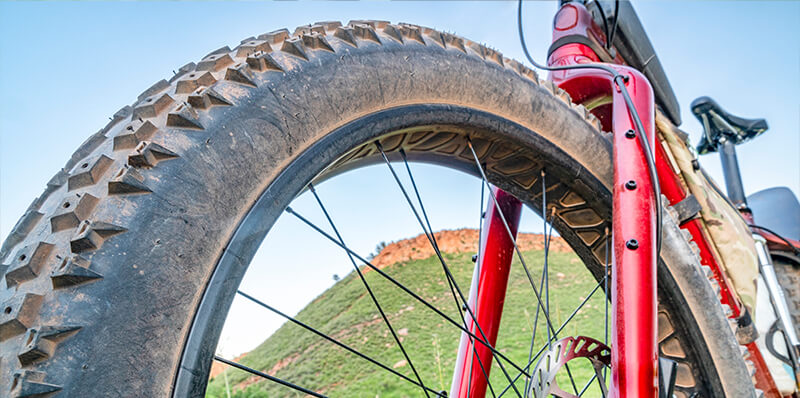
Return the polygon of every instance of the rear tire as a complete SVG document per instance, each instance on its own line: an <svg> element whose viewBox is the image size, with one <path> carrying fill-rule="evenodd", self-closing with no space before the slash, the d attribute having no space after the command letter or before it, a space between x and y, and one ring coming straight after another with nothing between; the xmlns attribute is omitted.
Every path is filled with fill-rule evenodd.
<svg viewBox="0 0 800 398"><path fill-rule="evenodd" d="M610 218L611 146L595 119L582 107L570 104L568 95L517 62L477 43L426 28L377 22L356 22L345 28L331 22L300 28L291 36L284 30L247 39L234 50L221 49L145 91L133 106L122 108L105 128L87 140L26 213L3 244L0 299L6 309L0 316L0 378L17 396L57 393L69 396L193 396L203 395L215 343L235 290L258 244L295 194L334 162L333 173L371 160L363 145L380 138L387 149L398 149L395 137L428 137L409 154L431 162L443 157L456 166L470 162L461 153L467 135L486 150L491 181L530 204L537 202L527 188L546 158L548 170L564 184L553 204L560 212L555 226L597 276L603 227ZM665 219L662 261L659 265L660 338L679 342L662 346L663 353L681 361L679 379L686 383L679 392L698 391L704 396L751 396L755 393L737 344L719 302L688 243L673 220Z"/></svg>
<svg viewBox="0 0 800 398"><path fill-rule="evenodd" d="M793 261L796 257L790 254L772 253L775 272L779 282L784 291L786 302L790 312L797 334L800 335L800 263Z"/></svg>

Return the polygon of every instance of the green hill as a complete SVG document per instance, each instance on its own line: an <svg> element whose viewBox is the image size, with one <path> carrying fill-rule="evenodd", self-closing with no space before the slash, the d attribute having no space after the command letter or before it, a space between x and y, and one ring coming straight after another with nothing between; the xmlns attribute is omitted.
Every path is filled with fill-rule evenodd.
<svg viewBox="0 0 800 398"><path fill-rule="evenodd" d="M291 323L286 323L255 349L238 360L243 364L332 397L424 397L419 388ZM384 279L376 272L369 270L365 275L426 385L437 390L449 391L460 331L438 315ZM413 378L412 373L356 274L352 272L312 302L297 315L298 319ZM527 363L530 339L536 307L533 292L519 262L515 260L512 269L497 348L521 367ZM597 284L577 257L569 252L551 253L549 257L552 319L557 328ZM459 318L437 257L388 265L384 270L453 318ZM207 397L231 398L298 397L302 394L233 368L229 368L209 381ZM602 340L604 326L602 288L558 336L562 337L579 333ZM445 259L466 295L474 264L470 253L445 254ZM594 373L588 363L570 362L570 369L580 390ZM523 254L537 281L541 272L543 251L532 250ZM497 394L509 383L494 361L490 378ZM545 324L540 315L537 337L537 349L546 343ZM559 374L559 385L568 392L572 389L565 374ZM599 390L590 389L584 396L599 396ZM517 373L507 364L508 372L514 377ZM516 396L512 390L503 396ZM517 385L522 390L522 380Z"/></svg>

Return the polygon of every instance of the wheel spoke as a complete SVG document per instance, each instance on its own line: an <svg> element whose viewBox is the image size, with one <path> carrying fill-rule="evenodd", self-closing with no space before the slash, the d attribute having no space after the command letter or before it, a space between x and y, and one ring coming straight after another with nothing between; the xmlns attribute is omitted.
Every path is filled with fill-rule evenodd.
<svg viewBox="0 0 800 398"><path fill-rule="evenodd" d="M542 299L539 291L536 287L530 272L518 246L514 235L511 231L507 221L497 201L493 192L489 190L490 194L497 209L500 217L512 243L516 253L525 272L531 287L533 290L539 306L544 310L545 306ZM471 151L477 167L480 173L484 183L488 187L489 183L482 165L477 155L471 142L468 137L467 144ZM545 309L544 314L548 328L553 331L555 330L550 319L549 315ZM554 333L556 339L558 334ZM552 344L549 340L547 344Z"/></svg>
<svg viewBox="0 0 800 398"><path fill-rule="evenodd" d="M549 233L547 227L547 209L546 173L543 168L540 173L542 185L542 213L544 240L544 253L542 278L539 289L542 290L542 286L541 282L544 282L545 299L546 303L545 307L546 314L550 315L549 279L549 250L553 229L553 223L555 220L555 207L552 211ZM565 368L569 378L575 394L579 394L569 365L565 363ZM548 349L552 348L550 328L546 328L547 335ZM535 322L538 322L538 316L539 308L537 305L537 314ZM535 334L535 329L532 338L532 345L534 344ZM557 335L553 337L557 340ZM532 351L533 346L530 347Z"/></svg>
<svg viewBox="0 0 800 398"><path fill-rule="evenodd" d="M420 386L427 397L431 397L430 396L420 376L395 330L392 326L382 307L352 255L349 251L346 251L347 255L360 278L364 286L381 316L383 320L393 337L415 376L419 382ZM309 188L316 200L337 237L342 246L346 246L343 239L317 193L312 184L309 184Z"/></svg>
<svg viewBox="0 0 800 398"><path fill-rule="evenodd" d="M604 344L608 347L609 319L609 293L608 289L609 269L609 230L610 229L606 228L605 233L605 262L604 275L605 273L604 282L604 302L605 306L604 329ZM603 373L603 378L606 378L607 369L604 366Z"/></svg>
<svg viewBox="0 0 800 398"><path fill-rule="evenodd" d="M417 186L409 165L405 151L401 148L399 152L401 154L406 169L427 226L427 230L426 234L438 257L448 280L448 284L457 309L461 318L465 320L464 326L468 328L465 317L456 294L456 290L466 309L484 340L487 339L478 321L476 308L475 314L463 294L450 270L442 256ZM492 396L496 397L494 390L489 378L488 373L478 355L473 338L469 337L471 344L474 357L478 357L478 364ZM501 361L495 357L495 360L508 380L510 381L510 376ZM483 210L484 188L482 183L481 198L481 215ZM479 231L479 236L478 249L480 251L482 227L482 222ZM395 179L402 191L405 191L402 185L395 175ZM384 153L384 158L389 168L393 169ZM414 206L409 202L413 211ZM421 225L424 231L426 227ZM477 267L480 262L476 262ZM468 389L468 398L470 393ZM472 374L470 371L470 379Z"/></svg>
<svg viewBox="0 0 800 398"><path fill-rule="evenodd" d="M424 223L408 194L391 164L380 143L376 141L376 145L402 193L424 232L436 254L441 264L453 298L455 306L464 323L464 328L469 328L462 310L461 303L470 316L483 340L488 340L467 300L446 263L442 255L435 237L418 189L414 178L407 160L406 154L402 149L399 151L402 157L423 216L426 223ZM494 398L495 396L494 391L489 380L488 374L481 360L479 358L478 363L491 393ZM511 380L510 376L501 361L495 357L496 361L509 382ZM473 342L472 346L473 352L477 357L477 353ZM517 390L517 396L521 396ZM460 296L461 304L459 301Z"/></svg>
<svg viewBox="0 0 800 398"><path fill-rule="evenodd" d="M576 308L565 321L559 327L554 333L556 335L562 331L567 325L579 312L594 294L603 284L606 278L605 276L604 279L596 284L586 297ZM512 382L515 383L518 379L524 375L530 378L530 374L527 372L530 367L544 351L547 345L543 345L526 365L524 368L525 372L521 372L515 376ZM500 398L511 388L511 385L507 385L498 396Z"/></svg>
<svg viewBox="0 0 800 398"><path fill-rule="evenodd" d="M434 393L439 396L439 392L426 387L414 380L404 375L359 351L335 339L313 327L288 315L242 291L237 290L237 294L242 296L260 306L309 331L342 348L384 369L410 383Z"/></svg>
<svg viewBox="0 0 800 398"><path fill-rule="evenodd" d="M404 150L400 149L400 153L402 158L417 199L427 227L420 222L422 228L433 248L442 265L455 306L461 319L464 320L464 327L468 328L462 308L456 295L456 290L463 301L464 300L464 296L446 264L442 256L419 192ZM493 387L490 381L488 373L480 358L478 364L492 396L492 397L497 398ZM382 148L378 142L377 144L379 149L383 155L385 161L392 172L398 185L404 194L406 193L404 188L397 177ZM469 337L472 348L473 358L478 356L473 337ZM476 316L472 318L484 340L488 340L481 330ZM471 315L473 311L469 305L468 301L464 301L464 306ZM417 214L413 204L409 201L409 205L419 220L419 215ZM467 390L467 398L469 398L471 390ZM511 377L504 371L509 381ZM469 375L471 385L472 371ZM496 361L503 367L502 362ZM408 201L408 195L405 196Z"/></svg>
<svg viewBox="0 0 800 398"><path fill-rule="evenodd" d="M580 397L584 396L583 395L597 377L597 376L595 373L590 379L581 390L579 394L577 395Z"/></svg>
<svg viewBox="0 0 800 398"><path fill-rule="evenodd" d="M449 316L348 247L316 190L310 182L308 186L331 228L333 233L327 233L288 206L285 210L344 250L361 281L415 376L408 376L308 325L243 292L237 290L238 294L347 351L423 390L426 397L443 396L443 392L438 392L426 386L365 276L356 259L405 292L466 334L472 349L473 363L476 359L493 398L500 398L512 388L519 398L528 398L532 381L530 373L531 366L539 359L544 351L552 348L560 333L573 320L602 285L605 295L604 343L608 343L609 323L608 282L609 244L608 232L606 228L605 255L606 271L604 276L560 326L556 329L550 313L549 264L549 253L555 218L555 208L548 224L546 173L541 169L541 176L544 256L538 289L506 218L488 181L485 169L468 137L467 142L481 177L481 219L479 230L478 259L481 254L482 227L485 214L483 198L485 191L489 189L488 206L495 206L536 298L536 312L530 344L528 363L522 368L497 350L490 342L478 322L477 308L471 308L470 301L463 293L442 254L404 150L399 150L418 204L413 203L412 199L379 142L375 143L404 197L440 262L461 322ZM504 389L497 395L489 379L489 374L476 350L476 341L489 349L508 382ZM214 359L276 383L316 397L325 396L290 382L215 355ZM579 392L568 364L564 364L576 395L581 397L596 379L601 384L606 372L604 367L602 375L599 369ZM540 311L545 319L547 342L534 354L538 322ZM519 373L512 379L503 362L510 364ZM521 395L516 382L525 376L525 388ZM472 381L474 362L469 368L469 385ZM477 334L471 331L470 318L477 330ZM475 264L476 272L480 273L480 261Z"/></svg>
<svg viewBox="0 0 800 398"><path fill-rule="evenodd" d="M591 385L594 380L597 380L601 393L601 397L606 398L607 396L607 390L605 384L605 375L599 378L600 373L599 369L595 368L595 373L586 384L578 395L578 397L582 397L586 391ZM605 371L606 367L604 365L603 370Z"/></svg>
<svg viewBox="0 0 800 398"><path fill-rule="evenodd" d="M558 339L558 335L553 326L548 309L549 303L547 307L543 304L540 293L537 289L514 236L503 213L497 202L493 192L490 189L490 194L498 211L499 215L508 234L509 238L512 242L516 253L524 270L537 299L538 305L542 307L546 321L548 333L548 346L552 346L552 340L549 332L553 330L553 339ZM475 151L470 139L468 137L467 142L485 185L489 184L483 167ZM543 217L546 217L546 202L545 197L546 190L544 184L544 173L543 176L543 212ZM577 394L577 389L568 366L567 371L571 380L576 394ZM512 386L516 391L516 386L512 382Z"/></svg>
<svg viewBox="0 0 800 398"><path fill-rule="evenodd" d="M550 315L549 290L548 256L549 243L549 239L546 234L547 221L546 196L546 174L544 169L542 169L540 175L541 175L542 191L542 217L544 224L545 242L543 266L543 274L546 304L545 309L546 313ZM546 327L549 348L552 348L551 341L550 329ZM552 233L552 228L550 232Z"/></svg>
<svg viewBox="0 0 800 398"><path fill-rule="evenodd" d="M329 234L298 213L292 207L287 207L286 212L293 215L305 224L316 231L336 245L349 252L355 258L360 261L419 302L436 313L449 323L476 340L479 343L491 350L493 354L502 359L524 375L529 376L526 370L525 370L496 349L490 344L486 340L482 339L470 331L458 322L412 291L379 268L338 241Z"/></svg>
<svg viewBox="0 0 800 398"><path fill-rule="evenodd" d="M327 398L326 396L284 380L259 371L246 366L215 355L214 359L218 361L252 374L274 382L315 397L322 398Z"/></svg>
<svg viewBox="0 0 800 398"><path fill-rule="evenodd" d="M530 362L534 359L533 352L535 345L535 340L537 332L540 307L536 305L536 310L533 324L533 328L529 352L528 362ZM549 250L550 239L548 237L548 231L546 219L544 219L545 223L543 230L543 234L545 238L544 245L544 257L547 258ZM544 284L545 272L543 267L542 277L541 275L539 286L540 292L543 288ZM528 398L528 389L531 379L527 377L525 385L526 390L525 393ZM549 231L552 234L553 225L551 220Z"/></svg>
<svg viewBox="0 0 800 398"><path fill-rule="evenodd" d="M478 233L478 243L475 261L475 266L477 270L476 274L480 276L481 261L479 261L481 257L481 249L482 241L481 243L482 236L484 215L485 185L481 183L481 192L479 206L480 210L479 214ZM496 398L496 396L487 376L483 370L483 366L481 363L481 368L487 381L487 385L489 385L492 396ZM476 355L476 349L474 343L474 339L470 338L470 342L473 348L473 354ZM472 380L472 372L469 373L468 385L471 386ZM476 284L476 297L479 297L479 288L480 284ZM467 389L467 398L470 398L471 393L471 389ZM476 310L476 316L477 314L477 308Z"/></svg>

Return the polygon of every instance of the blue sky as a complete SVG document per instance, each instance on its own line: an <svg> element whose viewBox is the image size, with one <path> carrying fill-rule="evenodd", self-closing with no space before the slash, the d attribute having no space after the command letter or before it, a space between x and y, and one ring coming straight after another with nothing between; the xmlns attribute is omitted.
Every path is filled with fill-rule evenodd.
<svg viewBox="0 0 800 398"><path fill-rule="evenodd" d="M292 27L319 20L342 20L370 18L412 22L450 31L489 44L512 58L523 59L515 30L515 2L319 2L117 2L0 2L0 197L0 237L5 237L33 198L40 194L45 184L83 140L106 124L107 118L157 80L167 77L185 62L196 61L210 50L226 45L236 45L242 38L283 27ZM684 127L697 142L700 126L688 112L688 104L698 96L709 95L733 113L748 117L765 117L771 128L763 137L739 149L745 187L750 192L781 184L800 192L800 79L800 43L800 2L687 2L648 1L634 3L665 67L683 109ZM527 2L526 27L531 52L543 61L549 41L551 19L556 6L553 2ZM713 155L704 157L703 165L722 182L718 159Z"/></svg>
<svg viewBox="0 0 800 398"><path fill-rule="evenodd" d="M86 137L104 126L114 112L133 101L140 92L189 61L197 61L209 51L227 45L233 47L243 38L285 27L290 28L320 20L381 19L397 22L410 22L452 32L489 45L518 60L523 58L516 31L516 2L320 2L30 2L0 2L0 239L4 239L34 197L40 194L49 179ZM682 108L684 128L697 143L701 127L689 111L689 103L698 96L710 95L732 113L746 117L766 117L771 131L738 150L747 193L782 184L800 194L800 46L800 2L687 2L648 1L634 3L667 72ZM526 2L525 27L531 53L543 62L550 39L555 2ZM430 195L428 203L435 229L476 225L477 202ZM477 181L447 172L430 170L419 183L422 188L448 184L448 191L465 197L480 192ZM411 236L421 232L410 217L382 225L383 231L371 231L368 238L351 243L366 255L375 246L373 233L383 232L387 240ZM347 207L358 209L348 190L332 185L322 188L343 219L358 219ZM312 283L319 290L329 285L331 272L347 272L346 258ZM367 199L389 202L398 198L390 184L384 189L372 189ZM723 182L717 155L706 156L700 161L719 182ZM371 182L385 177L386 169L371 168L355 176ZM526 215L524 229L538 231L542 222ZM351 228L354 235L368 226L363 215ZM298 226L285 221L287 234L286 243ZM239 345L227 351L234 354L247 347ZM297 310L309 297L297 298ZM307 259L307 263L319 262L320 256ZM393 202L401 210L405 203Z"/></svg>

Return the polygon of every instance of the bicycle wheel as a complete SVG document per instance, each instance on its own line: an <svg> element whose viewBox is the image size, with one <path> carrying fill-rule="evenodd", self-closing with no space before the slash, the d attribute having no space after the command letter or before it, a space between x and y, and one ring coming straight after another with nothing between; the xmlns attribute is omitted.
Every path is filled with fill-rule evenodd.
<svg viewBox="0 0 800 398"><path fill-rule="evenodd" d="M788 308L789 308L797 333L800 333L800 266L797 262L797 257L789 253L780 252L776 253L771 253L773 257L774 267L779 282L784 291Z"/></svg>
<svg viewBox="0 0 800 398"><path fill-rule="evenodd" d="M537 210L542 208L539 176L546 167L546 206L554 212L553 225L599 282L604 274L606 228L610 219L611 146L588 111L570 103L568 95L517 62L467 39L417 26L376 21L354 21L345 26L330 21L299 28L291 35L286 29L250 38L234 49L222 48L146 90L131 107L122 108L107 126L85 142L18 223L2 247L4 312L0 316L0 375L15 396L41 396L60 392L64 396L202 396L223 319L249 262L263 238L294 197L312 183L387 157L398 161L401 148L410 161L432 162L478 175L484 169L487 183L496 185ZM753 396L751 379L723 311L688 242L673 221L666 219L658 282L661 353L679 361L679 395Z"/></svg>

